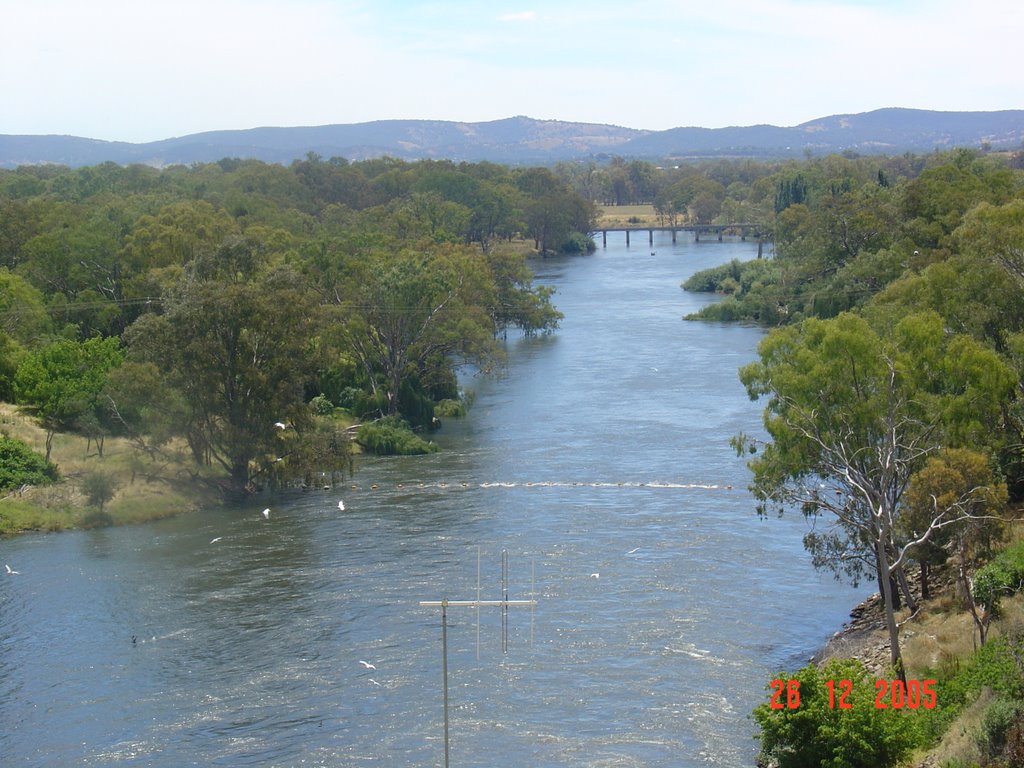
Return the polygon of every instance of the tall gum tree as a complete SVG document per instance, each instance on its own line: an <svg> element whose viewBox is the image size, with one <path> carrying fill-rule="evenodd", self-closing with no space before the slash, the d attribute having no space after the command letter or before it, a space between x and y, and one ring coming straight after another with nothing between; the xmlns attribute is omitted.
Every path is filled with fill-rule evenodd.
<svg viewBox="0 0 1024 768"><path fill-rule="evenodd" d="M874 571L880 583L894 671L903 676L894 584L901 578L909 554L945 527L970 516L970 508L939 509L907 539L899 536L903 497L911 478L928 456L948 442L980 441L995 427L1016 379L997 354L968 338L947 333L937 313L909 315L882 337L859 315L845 313L830 321L811 320L770 333L759 345L759 360L741 369L740 377L752 399L768 398L763 420L771 441L763 444L741 434L734 441L738 451L760 452L748 463L754 474L752 489L763 513L768 507L799 507L815 526L804 540L816 563L853 576Z"/></svg>
<svg viewBox="0 0 1024 768"><path fill-rule="evenodd" d="M276 422L299 432L309 426L309 411L304 402L304 385L311 379L314 361L309 342L316 330L317 298L304 279L289 266L271 266L261 242L245 238L229 238L215 254L192 263L173 292L164 299L164 313L142 316L127 333L132 356L157 365L168 384L181 393L187 405L183 430L197 464L217 464L228 474L228 491L239 493L248 489L254 464L280 450L280 430Z"/></svg>
<svg viewBox="0 0 1024 768"><path fill-rule="evenodd" d="M363 368L374 394L381 400L388 415L399 414L399 394L404 381L430 371L432 361L442 359L455 366L468 361L484 368L502 357L494 338L495 324L487 310L495 304L495 282L484 258L473 248L445 244L424 249L376 252L354 266L350 284L334 309L336 337Z"/></svg>

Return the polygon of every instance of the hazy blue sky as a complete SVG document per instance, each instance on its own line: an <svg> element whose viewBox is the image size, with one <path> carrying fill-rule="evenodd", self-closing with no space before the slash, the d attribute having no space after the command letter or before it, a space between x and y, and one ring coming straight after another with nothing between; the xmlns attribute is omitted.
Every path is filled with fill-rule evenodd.
<svg viewBox="0 0 1024 768"><path fill-rule="evenodd" d="M1024 39L1024 4L1017 0L694 0L544 0L440 0L436 2L321 0L0 0L0 133L59 133L114 140L145 141L213 129L360 122L391 117L479 121L514 116L607 123L654 130L680 126L794 125L820 116L898 106L944 110L1024 109L1024 82L1018 54Z"/></svg>

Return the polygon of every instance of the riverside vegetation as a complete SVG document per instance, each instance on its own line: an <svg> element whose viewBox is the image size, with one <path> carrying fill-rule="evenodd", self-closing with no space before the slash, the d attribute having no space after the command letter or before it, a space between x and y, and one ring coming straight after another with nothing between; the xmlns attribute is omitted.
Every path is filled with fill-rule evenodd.
<svg viewBox="0 0 1024 768"><path fill-rule="evenodd" d="M734 443L749 458L761 514L796 510L811 521L804 543L815 565L851 581L870 578L879 585L877 612L887 659L870 671L857 661L837 661L779 674L779 680L799 682L800 707L756 709L764 764L783 766L890 766L911 760L951 767L1024 765L1024 620L1019 593L1024 585L1019 505L1024 488L1024 388L1024 181L1019 158L962 151L886 161L825 157L777 174L771 212L776 258L728 265L694 275L683 287L721 292L726 298L690 319L749 321L775 326L759 346L759 359L739 372L751 398L765 398L766 441L738 435ZM926 679L936 679L937 706L873 707L875 679L893 681L904 691ZM850 712L836 709L824 683L850 679L858 705ZM919 638L925 625L939 637L924 654ZM947 575L938 594L932 582L936 571ZM903 652L909 635L919 639L908 655Z"/></svg>
<svg viewBox="0 0 1024 768"><path fill-rule="evenodd" d="M587 251L595 207L546 169L431 162L407 163L386 159L357 163L311 156L288 167L238 160L160 170L140 166L26 167L0 173L0 399L16 404L38 424L8 422L5 446L37 443L43 464L23 463L21 447L5 451L1 491L18 493L0 506L0 528L69 525L75 516L47 514L72 509L75 498L89 503L92 524L123 516L127 491L138 477L173 485L194 501L215 493L239 496L260 488L313 482L351 470L352 439L369 451L417 453L434 449L425 435L438 423L438 403L453 415L460 410L455 370L468 363L485 372L502 364L501 336L513 329L526 334L549 333L560 317L545 286L533 286L526 255ZM74 494L25 490L59 474L73 481ZM153 515L190 504L186 498L154 507ZM77 461L77 451L94 456L87 466Z"/></svg>
<svg viewBox="0 0 1024 768"><path fill-rule="evenodd" d="M802 707L791 710L758 709L763 759L781 765L892 765L934 748L945 766L1020 765L1024 748L1019 550L1004 545L1022 536L1014 513L1024 489L1022 382L1024 371L1024 192L1023 157L959 150L920 157L830 157L778 164L726 161L664 169L642 162L560 164L552 170L382 159L355 164L312 156L287 168L234 159L188 168L24 168L0 173L0 397L21 407L5 409L4 482L16 494L0 502L0 520L7 529L103 523L149 505L142 487L180 495L184 477L203 493L240 493L347 472L350 466L350 426L369 449L423 451L439 407L459 409L454 369L465 362L486 370L501 364L500 336L510 328L544 334L558 323L549 290L532 285L522 250L586 252L598 204L631 204L626 222L759 223L775 234L775 257L695 274L686 287L725 295L699 318L778 325L740 376L752 397L767 397L765 443L737 435L736 448L750 456L761 513L797 509L815 523L805 541L814 563L841 578L877 580L889 669L863 671L856 663L779 674L802 683ZM938 708L838 711L826 706L821 681L838 674L863 687L869 673L893 679L938 679ZM943 643L926 651L901 639L941 619ZM156 515L197 503L190 492L152 504ZM935 575L945 574L946 591L934 590Z"/></svg>

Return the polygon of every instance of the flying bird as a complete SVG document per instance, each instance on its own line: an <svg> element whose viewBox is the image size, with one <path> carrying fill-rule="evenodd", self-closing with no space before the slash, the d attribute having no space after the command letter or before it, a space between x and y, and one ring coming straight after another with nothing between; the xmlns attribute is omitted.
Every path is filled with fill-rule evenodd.
<svg viewBox="0 0 1024 768"><path fill-rule="evenodd" d="M590 577L593 578L597 579L600 578L600 574L595 572L590 574Z"/></svg>
<svg viewBox="0 0 1024 768"><path fill-rule="evenodd" d="M343 500L339 500L338 503L338 507L339 511L343 511L345 510L345 506Z"/></svg>
<svg viewBox="0 0 1024 768"><path fill-rule="evenodd" d="M274 426L282 430L287 429L287 425L284 423L279 421L274 423Z"/></svg>
<svg viewBox="0 0 1024 768"><path fill-rule="evenodd" d="M376 669L375 665L372 664L363 660L358 661L363 667L367 669L371 669L375 670Z"/></svg>
<svg viewBox="0 0 1024 768"><path fill-rule="evenodd" d="M265 508L262 512L262 514L265 519L269 519L270 513L270 508Z"/></svg>
<svg viewBox="0 0 1024 768"><path fill-rule="evenodd" d="M12 569L9 565L5 564L5 567L7 575L18 575L21 573L17 571Z"/></svg>
<svg viewBox="0 0 1024 768"><path fill-rule="evenodd" d="M221 541L219 540L222 540L222 537L219 536L214 538L210 541L210 545L211 544Z"/></svg>

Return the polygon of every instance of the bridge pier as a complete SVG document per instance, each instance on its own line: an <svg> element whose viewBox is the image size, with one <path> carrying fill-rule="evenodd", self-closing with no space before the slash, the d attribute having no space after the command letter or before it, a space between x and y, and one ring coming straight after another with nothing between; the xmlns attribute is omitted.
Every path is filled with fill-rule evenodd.
<svg viewBox="0 0 1024 768"><path fill-rule="evenodd" d="M672 239L672 243L676 245L677 237L677 230L673 228L671 231Z"/></svg>
<svg viewBox="0 0 1024 768"><path fill-rule="evenodd" d="M649 245L653 245L653 229L649 229Z"/></svg>
<svg viewBox="0 0 1024 768"><path fill-rule="evenodd" d="M723 229L719 227L718 232L718 241L721 242L723 241Z"/></svg>
<svg viewBox="0 0 1024 768"><path fill-rule="evenodd" d="M626 242L627 248L630 244L630 231L631 230L627 229L625 230L626 236Z"/></svg>
<svg viewBox="0 0 1024 768"><path fill-rule="evenodd" d="M603 240L602 244L605 249L607 246L607 230L602 230L602 240Z"/></svg>

